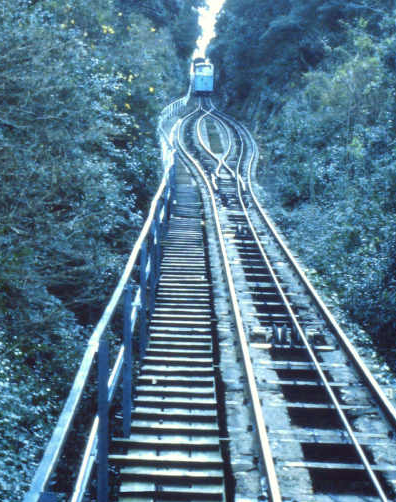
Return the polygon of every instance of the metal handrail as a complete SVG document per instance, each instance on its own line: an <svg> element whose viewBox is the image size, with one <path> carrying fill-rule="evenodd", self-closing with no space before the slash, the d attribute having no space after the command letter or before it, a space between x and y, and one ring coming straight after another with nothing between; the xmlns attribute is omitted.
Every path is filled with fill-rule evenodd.
<svg viewBox="0 0 396 502"><path fill-rule="evenodd" d="M24 502L39 502L41 494L45 492L47 484L56 467L72 425L92 368L98 350L100 339L103 337L117 307L125 287L130 279L133 270L137 262L142 244L147 238L154 220L155 214L161 198L169 182L170 172L173 167L172 163L165 172L163 179L151 205L150 211L141 233L135 244L122 275L104 312L88 342L88 346L74 381L73 385L63 409L50 441L46 449L42 460L35 474L29 491L24 498ZM116 384L118 379L114 379ZM108 389L112 391L112 386Z"/></svg>
<svg viewBox="0 0 396 502"><path fill-rule="evenodd" d="M162 154L165 170L161 183L152 201L147 219L130 255L122 275L109 301L87 344L87 348L74 380L72 387L41 461L36 471L28 491L24 497L23 502L40 502L42 496L47 494L46 489L51 477L55 472L58 463L74 421L96 357L101 339L105 337L106 330L114 314L139 258L142 247L149 237L158 218L159 224L163 222L169 212L165 210L165 204L171 204L173 194L172 190L174 183L174 151L170 139L162 126L163 121L179 112L187 104L189 97L189 92L185 97L167 106L161 114L158 129L161 142ZM89 479L95 459L97 446L98 416L94 420L83 457L82 468L79 473L71 501L76 502L81 500ZM112 401L121 375L124 362L124 345L121 343L108 383L108 402ZM132 319L132 331L137 319L137 310L135 306L130 314ZM150 259L145 270L147 277L154 270ZM133 301L134 306L140 301L140 288ZM159 238L155 235L154 240L159 244Z"/></svg>
<svg viewBox="0 0 396 502"><path fill-rule="evenodd" d="M191 82L187 94L183 97L176 100L172 102L164 108L159 117L158 126L158 132L160 137L162 141L165 141L167 145L173 149L171 142L165 130L164 126L164 122L170 119L175 116L179 115L181 110L184 109L187 105L191 96Z"/></svg>

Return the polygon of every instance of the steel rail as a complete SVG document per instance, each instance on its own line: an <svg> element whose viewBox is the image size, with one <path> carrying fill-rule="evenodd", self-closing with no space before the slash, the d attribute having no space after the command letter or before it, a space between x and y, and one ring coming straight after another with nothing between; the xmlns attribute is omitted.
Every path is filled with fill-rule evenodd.
<svg viewBox="0 0 396 502"><path fill-rule="evenodd" d="M318 293L297 261L290 252L266 213L262 207L254 191L252 180L252 174L253 164L248 167L248 179L247 181L250 193L254 203L262 218L290 263L322 314L327 324L341 343L358 371L366 382L374 398L378 402L390 425L396 429L396 410L381 388L340 326L320 297ZM242 123L240 126L248 136L257 151L257 147L249 131L248 131Z"/></svg>
<svg viewBox="0 0 396 502"><path fill-rule="evenodd" d="M216 108L213 104L211 98L209 98L210 109L208 112L211 117L215 120L217 120L222 127L226 132L229 144L230 145L227 151L227 154L225 158L228 156L231 150L231 135L229 131L230 128L226 126L220 118L215 114L222 115ZM237 165L241 162L244 152L244 143L245 142L241 141L241 150L238 158ZM239 174L239 180L243 186L243 190L245 191L246 187L245 183ZM235 171L230 168L226 166L231 171L235 180L236 175ZM207 152L213 156L213 152ZM216 175L219 176L218 172L216 170ZM216 113L212 113L214 109Z"/></svg>
<svg viewBox="0 0 396 502"><path fill-rule="evenodd" d="M239 175L237 178L237 187L240 203L253 236L274 283L291 319L292 324L300 337L323 384L340 418L365 469L379 496L383 502L387 502L388 500L373 470L367 457L358 441L352 428L324 372L300 324L271 264L253 224L243 200L239 178ZM256 156L256 149L253 147L248 169L249 172ZM243 139L239 131L236 123L232 119L229 119L236 131L242 143ZM248 136L253 146L254 142L252 138ZM239 171L240 165L237 165L237 172Z"/></svg>
<svg viewBox="0 0 396 502"><path fill-rule="evenodd" d="M209 146L206 145L206 143L202 143L202 145L204 149L217 163L216 173L221 167L222 165L222 160L210 150ZM205 113L198 119L199 126L197 127L200 127L201 121L211 112L204 111L201 104L200 109L201 111L202 109Z"/></svg>
<svg viewBox="0 0 396 502"><path fill-rule="evenodd" d="M191 164L193 164L206 186L210 198L215 225L220 247L229 291L238 335L247 382L251 400L254 420L259 441L259 452L265 472L268 484L270 502L281 502L282 500L279 486L264 419L255 378L242 318L238 303L237 296L232 276L231 269L226 250L225 240L222 231L215 198L210 182L201 166L188 152L184 146L181 138L182 130L182 124L185 124L198 111L196 110L184 118L178 129L178 143L180 149ZM198 137L201 133L197 130Z"/></svg>
<svg viewBox="0 0 396 502"><path fill-rule="evenodd" d="M214 160L218 162L217 167L215 171L216 176L219 177L220 169L224 166L226 170L230 173L233 178L235 178L235 172L230 168L226 162L226 160L229 155L231 150L232 144L231 138L227 129L228 128L224 128L227 134L228 138L228 148L226 152L221 156L217 156L203 140L202 135L200 136L202 140L201 144L204 149ZM201 125L203 121L207 116L211 116L215 118L215 116L211 114L211 110L207 111L201 105L201 109L205 112L198 120L197 129L201 129Z"/></svg>
<svg viewBox="0 0 396 502"><path fill-rule="evenodd" d="M205 110L203 105L201 103L201 108L206 114L200 118L197 128L201 127L200 122L208 116L211 116L214 120L218 121L221 126L225 132L227 136L228 144L226 152L223 155L220 160L217 168L215 174L218 178L220 175L220 170L222 166L235 178L235 173L233 169L226 163L226 160L229 156L231 152L232 146L232 140L231 136L229 132L229 128L225 127L224 125L212 112L215 108L210 99L209 100L210 106L210 110ZM208 154L216 160L218 160L217 156L210 148L210 146L205 143L202 138L201 146L203 147Z"/></svg>

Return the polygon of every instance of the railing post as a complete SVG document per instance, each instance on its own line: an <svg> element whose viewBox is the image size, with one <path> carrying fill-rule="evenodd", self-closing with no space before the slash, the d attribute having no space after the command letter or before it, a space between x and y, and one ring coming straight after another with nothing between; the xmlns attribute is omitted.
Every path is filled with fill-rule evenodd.
<svg viewBox="0 0 396 502"><path fill-rule="evenodd" d="M168 227L172 209L173 198L174 194L175 182L175 168L174 163L170 168L168 172L168 176L166 188L164 192L164 235L167 231Z"/></svg>
<svg viewBox="0 0 396 502"><path fill-rule="evenodd" d="M154 218L150 231L150 243L148 257L149 255L150 267L150 272L149 281L150 287L149 310L149 317L151 318L154 308L155 300L156 278L156 229L155 220Z"/></svg>
<svg viewBox="0 0 396 502"><path fill-rule="evenodd" d="M132 307L132 288L129 284L124 291L124 309L123 330L124 352L123 379L123 433L124 437L129 437L130 433L131 423L132 399L132 378L133 366L132 343L131 315Z"/></svg>
<svg viewBox="0 0 396 502"><path fill-rule="evenodd" d="M98 357L98 415L99 419L98 436L98 468L97 499L98 502L108 502L108 448L109 440L108 436L109 432L108 405L108 385L109 363L109 351L107 339L103 336L99 342Z"/></svg>
<svg viewBox="0 0 396 502"><path fill-rule="evenodd" d="M147 263L147 243L143 242L140 252L140 318L140 328L139 345L139 349L140 361L144 356L147 343L147 277L146 273Z"/></svg>
<svg viewBox="0 0 396 502"><path fill-rule="evenodd" d="M151 237L150 256L150 304L149 306L150 314L150 318L153 312L155 304L155 298L156 286L158 281L160 270L160 248L161 244L160 240L159 217L160 207L158 203L155 213L152 225L151 231L152 239Z"/></svg>
<svg viewBox="0 0 396 502"><path fill-rule="evenodd" d="M163 218L162 227L162 236L163 238L166 234L168 229L169 218L170 202L170 189L169 178L168 181L167 186L164 193Z"/></svg>
<svg viewBox="0 0 396 502"><path fill-rule="evenodd" d="M170 185L171 195L170 193L171 204L173 203L174 195L176 184L176 159L177 155L175 152L174 157L173 164L170 169L169 171L170 181Z"/></svg>
<svg viewBox="0 0 396 502"><path fill-rule="evenodd" d="M160 203L161 199L159 199L154 218L155 232L156 239L154 251L155 253L155 285L157 285L160 273L161 251L161 245L162 231L160 223L160 217L161 205Z"/></svg>

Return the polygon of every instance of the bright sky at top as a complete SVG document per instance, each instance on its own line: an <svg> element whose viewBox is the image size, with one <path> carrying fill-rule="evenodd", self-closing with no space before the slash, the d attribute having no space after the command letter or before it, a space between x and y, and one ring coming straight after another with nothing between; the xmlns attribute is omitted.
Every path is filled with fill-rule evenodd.
<svg viewBox="0 0 396 502"><path fill-rule="evenodd" d="M225 0L206 0L206 6L199 9L200 16L199 21L203 32L201 37L197 41L197 48L194 53L194 57L205 57L205 52L210 40L215 34L214 27L217 13L219 12Z"/></svg>

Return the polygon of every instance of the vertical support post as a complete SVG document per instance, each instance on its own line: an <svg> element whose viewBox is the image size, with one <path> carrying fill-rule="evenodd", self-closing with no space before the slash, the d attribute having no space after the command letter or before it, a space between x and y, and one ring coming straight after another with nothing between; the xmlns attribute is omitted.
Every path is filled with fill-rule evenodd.
<svg viewBox="0 0 396 502"><path fill-rule="evenodd" d="M159 240L161 241L164 235L164 223L166 212L166 207L165 203L166 199L165 200L166 188L159 201L158 217L159 235ZM161 217L161 213L163 213L162 215Z"/></svg>
<svg viewBox="0 0 396 502"><path fill-rule="evenodd" d="M167 232L168 227L172 209L173 198L174 194L174 190L171 185L174 185L174 176L175 168L174 163L170 168L168 172L168 176L166 189L164 195L164 209L165 207L164 216L164 221L165 223L164 232Z"/></svg>
<svg viewBox="0 0 396 502"><path fill-rule="evenodd" d="M155 255L155 285L157 285L160 273L161 249L161 240L162 236L161 234L160 217L160 213L162 206L162 198L158 203L156 208L154 220L156 240L155 245L154 251Z"/></svg>
<svg viewBox="0 0 396 502"><path fill-rule="evenodd" d="M147 345L147 278L146 274L147 262L147 244L148 243L144 242L141 247L140 254L140 327L139 346L139 350L140 360L144 357L145 350Z"/></svg>
<svg viewBox="0 0 396 502"><path fill-rule="evenodd" d="M170 193L171 204L173 204L174 194L176 186L176 158L177 154L175 152L174 157L173 164L170 169L169 171L170 181L170 185L171 195Z"/></svg>
<svg viewBox="0 0 396 502"><path fill-rule="evenodd" d="M99 341L98 360L98 415L99 419L98 436L98 469L97 502L108 502L108 448L109 440L108 436L109 432L108 405L108 385L109 363L109 352L108 341L104 337Z"/></svg>
<svg viewBox="0 0 396 502"><path fill-rule="evenodd" d="M132 374L133 368L132 345L131 313L132 309L132 289L130 284L124 289L124 308L123 331L124 353L123 378L123 433L124 437L129 437L130 433L131 425L132 397Z"/></svg>
<svg viewBox="0 0 396 502"><path fill-rule="evenodd" d="M168 221L169 213L168 215L169 207L169 186L168 183L164 191L163 200L163 211L162 230L161 232L162 238L166 235L168 227Z"/></svg>
<svg viewBox="0 0 396 502"><path fill-rule="evenodd" d="M156 278L156 231L155 218L151 226L150 235L150 247L149 251L150 269L150 274L149 278L150 286L149 311L149 315L151 319L154 308L155 300Z"/></svg>

